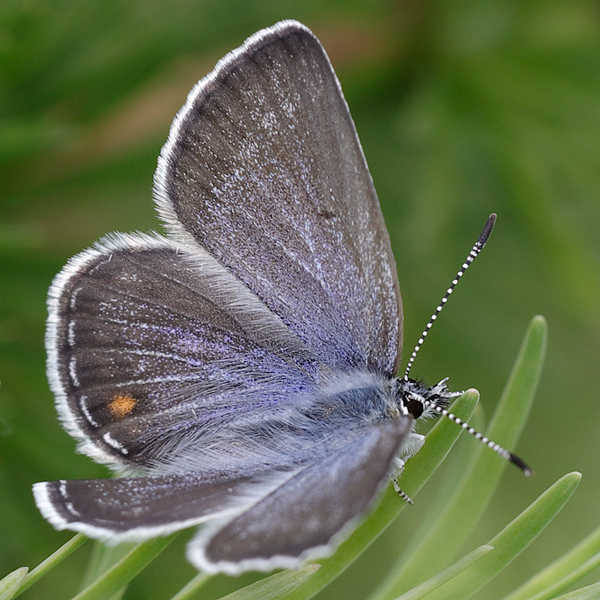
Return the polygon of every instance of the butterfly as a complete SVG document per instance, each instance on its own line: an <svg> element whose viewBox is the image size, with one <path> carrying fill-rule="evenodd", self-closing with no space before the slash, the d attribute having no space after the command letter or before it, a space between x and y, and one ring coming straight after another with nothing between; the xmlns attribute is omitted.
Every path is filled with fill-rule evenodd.
<svg viewBox="0 0 600 600"><path fill-rule="evenodd" d="M420 447L424 438L413 431L416 419L442 411L458 393L448 391L445 380L430 388L407 377L397 377L403 334L401 298L394 259L377 196L349 110L326 52L311 31L296 21L284 21L257 33L223 59L194 87L173 123L156 170L153 196L167 235L113 233L69 261L50 287L47 333L48 374L62 424L84 454L114 470L121 478L36 483L33 490L39 510L52 525L112 543L150 538L197 525L203 525L188 546L188 559L202 571L238 574L244 571L296 567L306 560L326 556L352 531L389 480Z"/></svg>

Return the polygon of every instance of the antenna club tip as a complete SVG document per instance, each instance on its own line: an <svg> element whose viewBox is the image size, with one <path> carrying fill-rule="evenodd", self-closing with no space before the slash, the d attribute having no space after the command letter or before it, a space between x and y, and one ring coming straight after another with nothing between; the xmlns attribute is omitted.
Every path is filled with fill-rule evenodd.
<svg viewBox="0 0 600 600"><path fill-rule="evenodd" d="M525 475L525 476L530 477L534 475L534 471L521 459L517 456L511 453L510 452L509 461L511 462L521 469Z"/></svg>
<svg viewBox="0 0 600 600"><path fill-rule="evenodd" d="M495 224L497 216L496 213L491 213L488 219L477 242L481 249L485 246L491 234Z"/></svg>

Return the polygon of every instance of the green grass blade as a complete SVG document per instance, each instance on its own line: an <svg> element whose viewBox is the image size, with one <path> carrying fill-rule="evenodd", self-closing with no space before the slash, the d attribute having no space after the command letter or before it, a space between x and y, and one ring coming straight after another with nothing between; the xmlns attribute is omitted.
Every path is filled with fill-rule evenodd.
<svg viewBox="0 0 600 600"><path fill-rule="evenodd" d="M453 496L448 499L444 508L430 524L429 532L412 551L409 557L398 565L371 596L372 600L389 600L412 588L433 575L438 570L445 567L464 543L476 525L493 494L507 463L487 448L473 440L474 450L474 459ZM486 434L490 438L505 447L514 448L526 421L539 382L546 349L547 329L545 318L537 316L533 319L529 327L507 384Z"/></svg>
<svg viewBox="0 0 600 600"><path fill-rule="evenodd" d="M600 582L588 586L568 593L555 598L553 600L600 600Z"/></svg>
<svg viewBox="0 0 600 600"><path fill-rule="evenodd" d="M89 563L81 584L80 590L85 589L121 560L138 545L134 543L122 543L115 546L109 546L99 541L95 541ZM112 596L110 600L120 600L127 588L124 587Z"/></svg>
<svg viewBox="0 0 600 600"><path fill-rule="evenodd" d="M18 592L14 597L18 596L34 584L41 578L63 561L67 557L84 543L88 540L83 534L77 534L36 567L27 575Z"/></svg>
<svg viewBox="0 0 600 600"><path fill-rule="evenodd" d="M0 582L0 600L10 600L14 598L27 575L28 571L28 567L21 567L6 575Z"/></svg>
<svg viewBox="0 0 600 600"><path fill-rule="evenodd" d="M556 597L557 594L573 586L573 584L581 579L600 565L600 553L573 570L568 575L545 590L530 598L530 600L550 600Z"/></svg>
<svg viewBox="0 0 600 600"><path fill-rule="evenodd" d="M453 495L460 485L465 472L469 469L473 458L473 447L468 435L459 437L453 451L452 459L444 464L444 473L438 489L435 492L435 496L425 515L421 517L419 526L406 545L401 555L390 569L392 573L399 569L406 560L411 556L414 551L430 533L431 523L435 522L439 513L445 508L449 498ZM482 406L478 402L469 421L472 426L479 431L484 431L485 423Z"/></svg>
<svg viewBox="0 0 600 600"><path fill-rule="evenodd" d="M528 546L553 519L571 497L581 480L581 475L575 472L566 475L561 478L497 535L489 541L489 545L494 547L494 551L485 556L471 567L429 595L428 600L465 600L486 584L511 562L522 550Z"/></svg>
<svg viewBox="0 0 600 600"><path fill-rule="evenodd" d="M272 575L223 597L221 600L279 600L283 598L287 598L290 593L312 577L321 568L316 564L310 564L298 570L288 570Z"/></svg>
<svg viewBox="0 0 600 600"><path fill-rule="evenodd" d="M113 566L87 587L75 596L73 600L107 600L111 598L127 585L134 578L153 560L174 540L177 534L171 536L152 539L137 545L121 560Z"/></svg>
<svg viewBox="0 0 600 600"><path fill-rule="evenodd" d="M425 597L430 593L457 576L475 563L488 553L495 549L491 546L484 545L475 549L460 560L446 569L442 572L413 589L399 597L395 600L419 600Z"/></svg>
<svg viewBox="0 0 600 600"><path fill-rule="evenodd" d="M503 600L541 600L554 598L558 594L571 587L574 583L600 565L600 526L575 547L567 553L544 569L510 594Z"/></svg>
<svg viewBox="0 0 600 600"><path fill-rule="evenodd" d="M187 583L176 595L171 598L171 600L192 600L193 598L197 598L197 592L211 579L212 575L200 572Z"/></svg>

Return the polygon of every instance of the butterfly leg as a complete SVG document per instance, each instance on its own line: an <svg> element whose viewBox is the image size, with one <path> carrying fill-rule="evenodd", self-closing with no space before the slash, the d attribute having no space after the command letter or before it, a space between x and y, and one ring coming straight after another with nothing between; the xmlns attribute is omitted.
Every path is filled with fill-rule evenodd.
<svg viewBox="0 0 600 600"><path fill-rule="evenodd" d="M402 458L398 456L394 459L392 474L392 481L395 492L404 500L409 504L413 504L413 500L401 489L398 481L402 472L403 472L406 460L407 460L416 454L421 448L425 439L424 435L412 433L405 442L401 452Z"/></svg>

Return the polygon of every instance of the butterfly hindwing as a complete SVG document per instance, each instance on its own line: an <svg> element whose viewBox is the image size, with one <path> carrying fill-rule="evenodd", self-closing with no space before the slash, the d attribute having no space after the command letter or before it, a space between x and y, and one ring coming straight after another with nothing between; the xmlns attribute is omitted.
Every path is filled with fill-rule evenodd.
<svg viewBox="0 0 600 600"><path fill-rule="evenodd" d="M412 418L408 416L374 425L362 437L315 463L309 464L250 508L222 525L209 525L189 544L188 559L202 570L210 572L221 571L236 574L248 569L270 570L274 568L293 568L312 556L330 554L352 526L357 518L364 514L387 478L394 457L410 432Z"/></svg>
<svg viewBox="0 0 600 600"><path fill-rule="evenodd" d="M310 556L330 554L350 530L353 524L368 508L384 483L397 453L410 434L412 417L407 416L370 425L350 441L319 457L281 470L262 472L255 466L254 473L248 468L241 474L232 470L183 473L135 478L45 482L34 485L35 500L42 513L57 529L71 529L112 543L146 539L210 521L216 522L199 533L190 546L188 553L191 561L204 571L223 571L235 574L248 569L271 569L279 567L294 567Z"/></svg>
<svg viewBox="0 0 600 600"><path fill-rule="evenodd" d="M216 518L227 519L247 508L290 476L286 473L273 473L268 477L259 478L248 474L236 476L232 473L216 472L204 472L150 477L46 482L35 484L34 489L37 505L46 518L58 529L69 529L113 543L146 539L166 534Z"/></svg>

